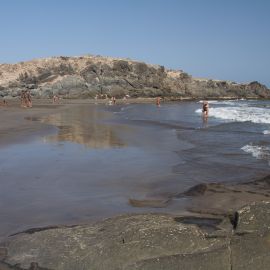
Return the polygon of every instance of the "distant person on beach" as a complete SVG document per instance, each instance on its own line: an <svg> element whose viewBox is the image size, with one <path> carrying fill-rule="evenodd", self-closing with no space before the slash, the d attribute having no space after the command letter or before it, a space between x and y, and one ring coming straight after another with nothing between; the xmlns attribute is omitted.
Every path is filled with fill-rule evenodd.
<svg viewBox="0 0 270 270"><path fill-rule="evenodd" d="M209 112L209 103L206 101L204 101L203 104L202 112L204 117L207 117Z"/></svg>
<svg viewBox="0 0 270 270"><path fill-rule="evenodd" d="M28 91L22 90L21 93L20 97L21 103L21 107L25 107L23 108L30 107L31 109L32 105L32 98L31 94L29 90Z"/></svg>
<svg viewBox="0 0 270 270"><path fill-rule="evenodd" d="M123 101L126 103L129 97L130 99L130 96L129 95L125 95L123 98Z"/></svg>
<svg viewBox="0 0 270 270"><path fill-rule="evenodd" d="M60 99L58 95L54 95L53 98L53 103L55 103L59 104L59 101Z"/></svg>
<svg viewBox="0 0 270 270"><path fill-rule="evenodd" d="M32 97L30 92L29 89L26 93L26 101L27 107L33 108L32 107Z"/></svg>
<svg viewBox="0 0 270 270"><path fill-rule="evenodd" d="M156 105L159 107L160 106L161 98L162 97L157 97L156 100Z"/></svg>
<svg viewBox="0 0 270 270"><path fill-rule="evenodd" d="M95 102L96 105L98 103L99 95L97 93L94 98Z"/></svg>

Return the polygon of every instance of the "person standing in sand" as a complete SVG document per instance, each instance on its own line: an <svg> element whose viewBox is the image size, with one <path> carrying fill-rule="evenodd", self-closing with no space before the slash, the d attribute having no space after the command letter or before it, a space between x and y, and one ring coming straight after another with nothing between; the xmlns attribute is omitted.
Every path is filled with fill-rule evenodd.
<svg viewBox="0 0 270 270"><path fill-rule="evenodd" d="M60 99L58 95L54 95L53 98L53 104L57 103L58 105L59 103L59 101Z"/></svg>
<svg viewBox="0 0 270 270"><path fill-rule="evenodd" d="M29 89L26 93L26 101L27 107L33 108L32 107L32 97L30 92Z"/></svg>

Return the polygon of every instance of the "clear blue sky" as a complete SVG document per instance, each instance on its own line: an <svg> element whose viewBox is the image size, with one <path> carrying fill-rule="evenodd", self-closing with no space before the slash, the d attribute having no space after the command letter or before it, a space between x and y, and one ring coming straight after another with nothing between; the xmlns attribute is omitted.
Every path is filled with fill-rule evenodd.
<svg viewBox="0 0 270 270"><path fill-rule="evenodd" d="M257 80L270 87L270 1L265 0L143 0L0 0L0 63L11 63L43 57L63 55L74 56L89 54L94 54L117 57L125 57L150 63L163 65L167 68L182 69L195 77L203 77L232 80L242 82Z"/></svg>

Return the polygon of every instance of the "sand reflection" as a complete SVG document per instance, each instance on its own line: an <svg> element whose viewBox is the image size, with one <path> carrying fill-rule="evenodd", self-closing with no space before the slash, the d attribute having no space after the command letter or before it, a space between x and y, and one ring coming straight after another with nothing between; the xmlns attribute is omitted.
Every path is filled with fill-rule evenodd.
<svg viewBox="0 0 270 270"><path fill-rule="evenodd" d="M66 141L82 144L90 148L99 148L124 147L125 143L118 137L115 130L120 128L115 125L111 125L102 121L109 118L110 114L106 112L99 110L93 106L84 106L79 108L78 107L70 109L54 115L51 115L42 120L46 123L54 125L58 127L58 133L55 135L48 136L43 139L47 142Z"/></svg>

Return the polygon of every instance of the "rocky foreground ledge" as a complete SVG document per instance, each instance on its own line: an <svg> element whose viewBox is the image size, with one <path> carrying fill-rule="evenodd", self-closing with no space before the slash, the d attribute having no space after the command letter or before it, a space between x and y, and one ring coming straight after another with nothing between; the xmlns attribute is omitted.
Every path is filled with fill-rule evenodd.
<svg viewBox="0 0 270 270"><path fill-rule="evenodd" d="M90 225L36 229L29 230L9 237L6 241L0 244L0 270L40 269L63 270L104 269L108 270L121 269L129 270L138 269L168 269L172 270L177 269L187 270L196 269L206 270L257 269L263 270L269 269L270 261L270 202L258 202L246 206L222 219L210 217L174 217L169 215L155 214L124 215L112 218Z"/></svg>

